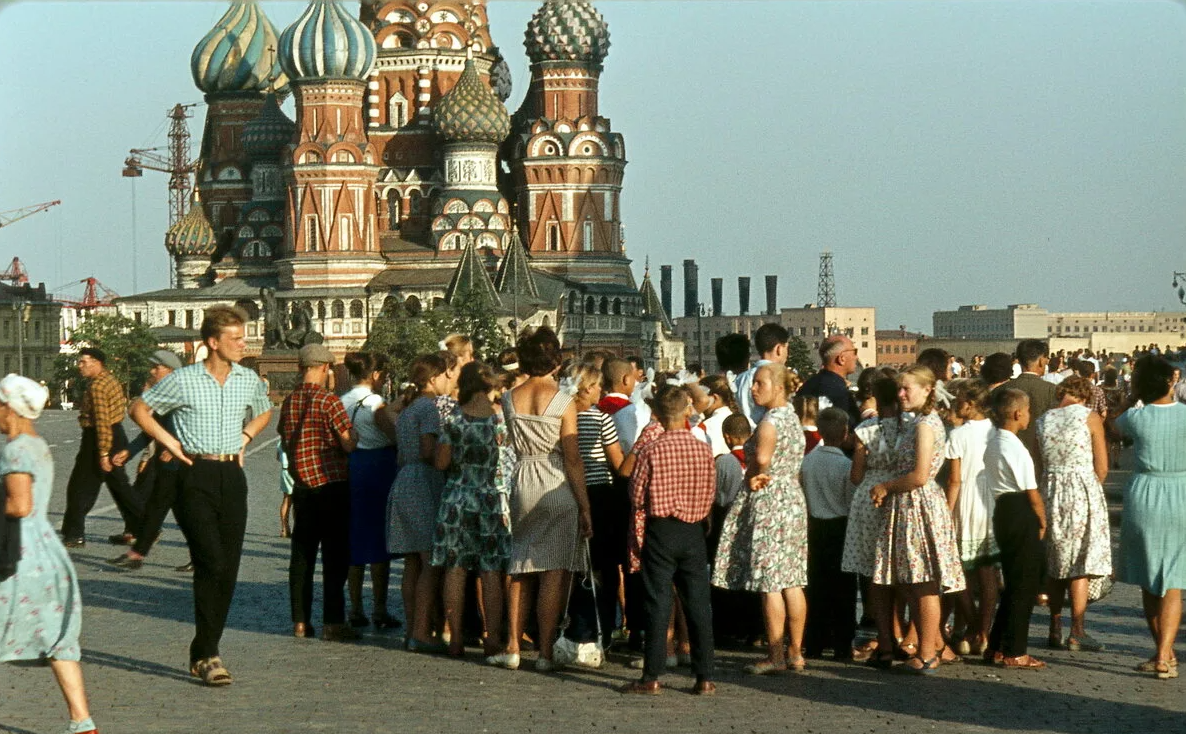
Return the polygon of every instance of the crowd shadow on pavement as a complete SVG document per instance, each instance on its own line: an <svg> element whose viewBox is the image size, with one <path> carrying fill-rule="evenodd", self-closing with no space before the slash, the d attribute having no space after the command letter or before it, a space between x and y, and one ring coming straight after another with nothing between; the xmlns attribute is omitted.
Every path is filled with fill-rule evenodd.
<svg viewBox="0 0 1186 734"><path fill-rule="evenodd" d="M155 676L172 680L190 683L199 684L198 680L175 668L139 659L88 649L83 650L82 661L87 664L112 668L132 673Z"/></svg>

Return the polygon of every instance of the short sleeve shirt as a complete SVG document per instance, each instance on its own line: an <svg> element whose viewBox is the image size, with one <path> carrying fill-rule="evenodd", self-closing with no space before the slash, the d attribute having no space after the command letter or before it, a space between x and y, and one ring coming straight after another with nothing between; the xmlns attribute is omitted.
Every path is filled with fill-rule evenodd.
<svg viewBox="0 0 1186 734"><path fill-rule="evenodd" d="M281 409L279 432L295 468L297 478L307 487L315 488L348 480L347 457L339 442L339 434L347 433L351 426L340 398L322 386L302 382L285 400Z"/></svg>
<svg viewBox="0 0 1186 734"><path fill-rule="evenodd" d="M996 499L1009 493L1038 489L1034 465L1031 455L1017 435L1009 431L995 428L989 436L984 458L984 471L983 478L989 491Z"/></svg>
<svg viewBox="0 0 1186 734"><path fill-rule="evenodd" d="M613 476L606 458L605 449L619 441L613 418L594 406L578 414L578 446L584 467L586 486L612 484Z"/></svg>
<svg viewBox="0 0 1186 734"><path fill-rule="evenodd" d="M221 385L206 369L203 362L177 369L144 393L141 398L146 405L158 414L174 412L174 425L178 439L187 454L237 454L242 449L242 432L245 421L269 412L272 407L265 384L254 371L233 363L225 382Z"/></svg>

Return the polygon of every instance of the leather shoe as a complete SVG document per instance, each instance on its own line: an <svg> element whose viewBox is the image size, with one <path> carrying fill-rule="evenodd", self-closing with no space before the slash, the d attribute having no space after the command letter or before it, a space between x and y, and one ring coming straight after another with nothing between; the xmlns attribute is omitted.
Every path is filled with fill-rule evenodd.
<svg viewBox="0 0 1186 734"><path fill-rule="evenodd" d="M691 690L692 695L709 696L714 696L717 690L715 684L709 680L698 680Z"/></svg>
<svg viewBox="0 0 1186 734"><path fill-rule="evenodd" d="M133 545L136 539L133 534L124 532L126 533L115 534L108 537L109 542L114 545Z"/></svg>
<svg viewBox="0 0 1186 734"><path fill-rule="evenodd" d="M315 631L312 625L308 623L294 623L293 628L293 636L299 638L311 638L315 637Z"/></svg>
<svg viewBox="0 0 1186 734"><path fill-rule="evenodd" d="M141 569L144 564L143 558L134 559L125 554L108 560L107 563L119 569L127 571L133 571Z"/></svg>
<svg viewBox="0 0 1186 734"><path fill-rule="evenodd" d="M621 694L658 695L662 692L662 686L659 680L644 681L640 680L624 684L617 689Z"/></svg>
<svg viewBox="0 0 1186 734"><path fill-rule="evenodd" d="M78 537L74 538L63 538L63 545L67 548L82 548L86 546L86 540L82 537Z"/></svg>

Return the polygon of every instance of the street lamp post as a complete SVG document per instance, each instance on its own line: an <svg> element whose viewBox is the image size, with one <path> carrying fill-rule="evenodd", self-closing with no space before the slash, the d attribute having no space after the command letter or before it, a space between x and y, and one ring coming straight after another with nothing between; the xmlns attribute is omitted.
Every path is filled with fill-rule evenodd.
<svg viewBox="0 0 1186 734"><path fill-rule="evenodd" d="M1177 289L1177 295L1181 303L1186 304L1186 272L1175 271L1173 274L1173 278L1172 287Z"/></svg>
<svg viewBox="0 0 1186 734"><path fill-rule="evenodd" d="M13 309L17 317L16 324L18 348L18 373L23 375L27 372L24 367L23 350L23 342L24 328L30 317L31 305L22 299L17 299L13 304Z"/></svg>
<svg viewBox="0 0 1186 734"><path fill-rule="evenodd" d="M698 346L697 350L698 358L698 363L704 365L703 350L703 337L702 318L706 315L707 311L706 307L704 303L697 303L697 338Z"/></svg>

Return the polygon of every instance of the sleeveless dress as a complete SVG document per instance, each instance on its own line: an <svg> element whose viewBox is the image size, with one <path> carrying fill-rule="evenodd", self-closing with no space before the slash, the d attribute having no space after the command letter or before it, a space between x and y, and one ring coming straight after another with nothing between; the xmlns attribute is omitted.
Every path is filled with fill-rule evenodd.
<svg viewBox="0 0 1186 734"><path fill-rule="evenodd" d="M508 392L503 402L510 442L517 456L511 487L510 504L512 536L509 573L515 575L555 570L583 570L583 553L578 552L579 524L579 508L566 476L559 442L562 416L572 401L572 396L557 391L542 415L523 415L515 412L512 394Z"/></svg>
<svg viewBox="0 0 1186 734"><path fill-rule="evenodd" d="M47 444L41 437L21 435L7 443L0 458L0 477L22 472L32 476L33 509L31 514L20 521L22 553L14 575L0 583L0 662L52 659L68 661L80 661L81 599L75 569L66 550L50 522L47 513L54 480L53 461Z"/></svg>
<svg viewBox="0 0 1186 734"><path fill-rule="evenodd" d="M776 432L774 452L767 472L772 479L767 486L756 492L744 487L729 508L723 523L713 571L712 584L725 589L753 591L766 593L807 586L807 507L799 476L805 448L805 437L797 417L789 405L766 411L762 421L772 424ZM756 431L745 446L748 466L756 462Z"/></svg>
<svg viewBox="0 0 1186 734"><path fill-rule="evenodd" d="M961 460L961 486L953 517L954 525L962 563L966 571L1000 562L1000 554L992 527L992 518L995 507L995 500L984 478L984 466L983 459L989 435L993 429L990 419L969 421L951 431L946 449L946 458Z"/></svg>
<svg viewBox="0 0 1186 734"><path fill-rule="evenodd" d="M896 418L883 419L875 417L861 423L854 431L867 450L866 469L863 480L854 493L849 515L841 564L842 571L866 577L872 576L877 540L881 533L885 512L883 508L874 507L869 493L874 485L888 481L896 476L897 456L897 443L901 434L900 423Z"/></svg>
<svg viewBox="0 0 1186 734"><path fill-rule="evenodd" d="M394 555L431 552L444 479L442 473L420 459L420 437L429 434L440 436L441 430L439 413L435 400L424 396L418 398L399 415L396 428L399 469L387 501L387 551Z"/></svg>
<svg viewBox="0 0 1186 734"><path fill-rule="evenodd" d="M941 594L965 589L965 579L945 495L934 479L944 462L946 434L941 419L933 412L926 415L904 418L901 422L901 434L897 442L895 478L914 470L919 425L927 425L935 437L925 485L914 490L889 494L882 505L885 515L875 548L872 579L878 585L905 585L935 582Z"/></svg>
<svg viewBox="0 0 1186 734"><path fill-rule="evenodd" d="M1092 411L1086 405L1071 405L1046 411L1037 421L1037 432L1045 469L1042 485L1047 514L1047 569L1051 578L1066 579L1088 576L1108 576L1112 572L1109 518L1105 492L1094 471L1091 436L1087 420Z"/></svg>
<svg viewBox="0 0 1186 734"><path fill-rule="evenodd" d="M438 513L431 562L433 566L482 571L504 571L510 556L510 534L502 506L502 497L496 482L499 459L499 449L506 432L501 416L495 414L485 418L470 417L457 407L442 425L440 444L451 446L451 461Z"/></svg>
<svg viewBox="0 0 1186 734"><path fill-rule="evenodd" d="M1134 440L1135 467L1125 489L1118 572L1119 580L1138 585L1158 596L1164 596L1168 589L1186 589L1186 404L1172 403L1163 405L1152 404L1130 409L1117 419L1117 428L1126 436Z"/></svg>

